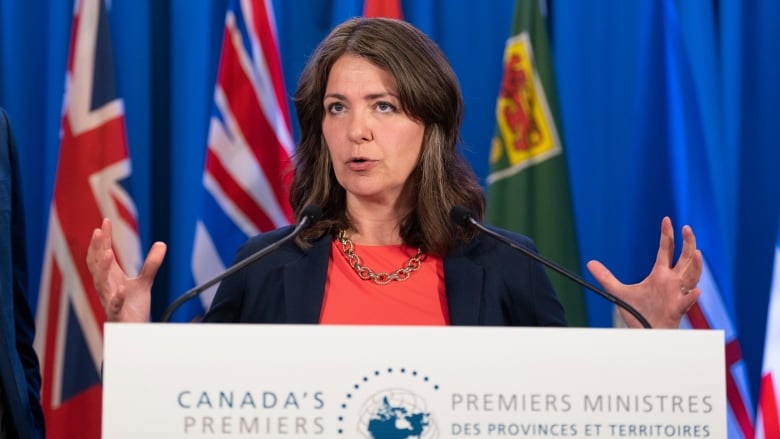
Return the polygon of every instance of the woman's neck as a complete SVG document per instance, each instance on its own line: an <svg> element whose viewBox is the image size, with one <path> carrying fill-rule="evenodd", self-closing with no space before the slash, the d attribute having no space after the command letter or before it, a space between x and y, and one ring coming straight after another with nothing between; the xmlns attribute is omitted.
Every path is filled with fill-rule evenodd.
<svg viewBox="0 0 780 439"><path fill-rule="evenodd" d="M348 233L349 238L355 243L361 245L399 245L403 243L400 234L400 222L404 215L400 213L396 206L390 206L379 204L364 203L352 201L347 203L347 211L349 219L353 227Z"/></svg>

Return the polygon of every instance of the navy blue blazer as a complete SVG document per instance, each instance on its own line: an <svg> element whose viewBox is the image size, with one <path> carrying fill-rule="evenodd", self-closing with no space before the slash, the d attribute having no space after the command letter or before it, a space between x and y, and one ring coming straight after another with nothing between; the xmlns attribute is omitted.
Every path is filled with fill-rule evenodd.
<svg viewBox="0 0 780 439"><path fill-rule="evenodd" d="M18 161L6 113L0 108L0 387L4 404L4 416L6 425L14 428L16 436L22 438L44 437L44 421L39 400L41 379L38 359L33 348L34 330L34 318L26 297L27 289L27 269L24 222L18 165Z"/></svg>
<svg viewBox="0 0 780 439"><path fill-rule="evenodd" d="M444 275L451 325L522 326L565 326L566 322L563 308L542 266L526 256L488 236L480 235L470 243L457 249L444 259ZM322 306L332 237L327 234L313 243L311 248L304 250L291 241L277 250L222 281L204 321L213 322L280 323L318 323ZM292 228L287 227L250 238L238 251L235 260L239 261L290 232ZM527 237L499 229L495 229L509 238L536 251L533 242Z"/></svg>

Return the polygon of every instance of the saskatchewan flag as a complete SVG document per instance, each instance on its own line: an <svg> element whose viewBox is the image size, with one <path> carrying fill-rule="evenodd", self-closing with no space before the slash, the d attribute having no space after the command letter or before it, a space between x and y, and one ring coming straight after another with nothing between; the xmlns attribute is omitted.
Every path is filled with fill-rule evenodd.
<svg viewBox="0 0 780 439"><path fill-rule="evenodd" d="M546 26L540 10L539 0L517 0L511 35L506 44L503 63L503 75L496 107L497 128L492 143L487 194L487 222L532 237L541 253L576 273L580 271L567 166L559 132L558 107ZM587 319L582 290L579 286L551 271L550 277L565 309L569 324L573 326L587 326Z"/></svg>

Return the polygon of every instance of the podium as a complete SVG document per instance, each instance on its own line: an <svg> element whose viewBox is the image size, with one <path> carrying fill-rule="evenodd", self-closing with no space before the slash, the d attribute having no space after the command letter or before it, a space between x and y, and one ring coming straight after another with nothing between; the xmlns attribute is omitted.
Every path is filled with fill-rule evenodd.
<svg viewBox="0 0 780 439"><path fill-rule="evenodd" d="M724 336L722 331L553 328L194 324L109 324L105 326L102 429L104 438L216 438L239 437L286 438L443 438L501 437L518 438L613 438L644 437L659 438L726 437L726 414Z"/></svg>

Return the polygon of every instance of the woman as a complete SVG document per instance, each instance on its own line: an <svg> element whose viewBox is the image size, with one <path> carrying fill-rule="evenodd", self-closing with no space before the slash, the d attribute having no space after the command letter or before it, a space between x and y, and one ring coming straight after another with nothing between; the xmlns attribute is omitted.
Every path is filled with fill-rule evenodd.
<svg viewBox="0 0 780 439"><path fill-rule="evenodd" d="M302 74L294 100L301 127L290 200L297 217L310 203L323 207L323 218L291 243L223 281L204 320L219 322L473 325L565 325L564 312L542 267L504 244L453 223L448 216L453 206L464 206L481 219L484 211L484 197L472 171L456 147L464 107L456 77L439 48L410 24L396 20L358 18L338 26L320 45ZM609 291L638 308L655 327L675 327L700 292L696 289L702 262L690 227L683 228L684 246L678 262L672 265L673 235L670 220L663 219L658 258L649 276L637 285L623 285L604 266L592 260L587 267ZM110 321L147 321L151 284L166 250L163 243L154 243L139 277L130 280L116 263L110 243L110 223L105 219L102 228L94 232L87 261ZM290 232L288 227L250 239L237 253L237 261ZM503 235L533 249L528 238L502 230ZM639 324L633 317L623 316L631 327Z"/></svg>

